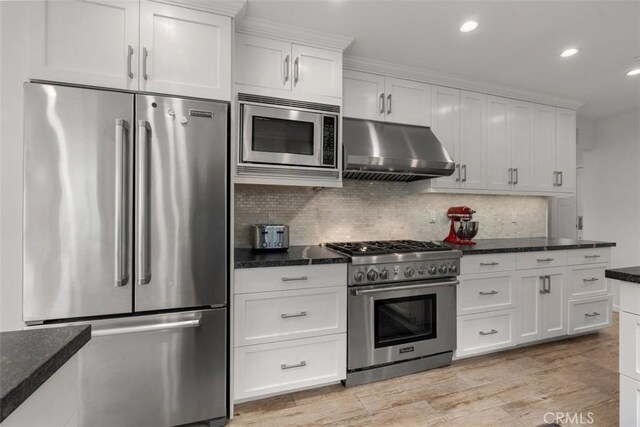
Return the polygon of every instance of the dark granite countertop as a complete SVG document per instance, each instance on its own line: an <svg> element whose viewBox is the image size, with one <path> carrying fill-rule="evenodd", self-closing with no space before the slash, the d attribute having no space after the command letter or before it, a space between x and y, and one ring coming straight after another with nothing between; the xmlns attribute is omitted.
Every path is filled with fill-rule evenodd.
<svg viewBox="0 0 640 427"><path fill-rule="evenodd" d="M316 246L291 246L288 251L268 252L256 252L249 248L235 248L234 253L234 268L238 269L243 268L270 267L325 264L348 263L348 258L322 246L318 245Z"/></svg>
<svg viewBox="0 0 640 427"><path fill-rule="evenodd" d="M581 249L605 247L611 247L617 245L612 242L604 242L558 238L552 238L542 237L540 238L514 238L492 239L476 239L477 244L472 246L450 245L449 246L462 251L464 255L491 254L503 253L526 252L556 250L577 249Z"/></svg>
<svg viewBox="0 0 640 427"><path fill-rule="evenodd" d="M0 409L0 423L26 400L79 350L91 339L91 326L83 325L4 332L0 333Z"/></svg>
<svg viewBox="0 0 640 427"><path fill-rule="evenodd" d="M640 284L640 266L633 266L635 267L618 268L605 270L605 277L608 278L613 279Z"/></svg>

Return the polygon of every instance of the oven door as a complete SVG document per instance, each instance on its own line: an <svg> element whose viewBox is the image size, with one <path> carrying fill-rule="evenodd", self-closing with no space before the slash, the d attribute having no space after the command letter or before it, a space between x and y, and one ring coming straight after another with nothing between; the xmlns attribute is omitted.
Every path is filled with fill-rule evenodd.
<svg viewBox="0 0 640 427"><path fill-rule="evenodd" d="M242 126L242 162L322 167L322 114L283 108L266 107L249 104L241 104Z"/></svg>
<svg viewBox="0 0 640 427"><path fill-rule="evenodd" d="M350 289L348 304L348 369L352 370L380 365L446 352L453 351L456 345L456 290L457 280L438 281L411 283L399 283L358 287Z"/></svg>

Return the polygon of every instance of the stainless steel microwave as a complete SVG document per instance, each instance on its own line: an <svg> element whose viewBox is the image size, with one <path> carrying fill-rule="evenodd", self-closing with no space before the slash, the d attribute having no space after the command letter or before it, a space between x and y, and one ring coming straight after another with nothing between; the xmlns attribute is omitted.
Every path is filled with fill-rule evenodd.
<svg viewBox="0 0 640 427"><path fill-rule="evenodd" d="M295 105L283 105L260 104L240 101L241 134L240 155L241 163L337 169L338 159L338 125L339 115L336 113L308 108L300 108ZM312 107L306 103L303 107ZM292 104L292 101L282 100Z"/></svg>

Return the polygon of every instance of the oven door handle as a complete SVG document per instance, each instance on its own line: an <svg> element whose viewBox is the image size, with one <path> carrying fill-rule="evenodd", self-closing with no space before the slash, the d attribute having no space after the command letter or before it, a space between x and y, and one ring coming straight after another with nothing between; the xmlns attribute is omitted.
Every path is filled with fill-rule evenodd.
<svg viewBox="0 0 640 427"><path fill-rule="evenodd" d="M401 286L383 287L385 288L367 289L361 290L357 289L353 291L353 294L357 296L389 292L403 290L410 290L428 288L450 285L459 285L459 280L451 280L453 281L440 282L431 284L411 285Z"/></svg>

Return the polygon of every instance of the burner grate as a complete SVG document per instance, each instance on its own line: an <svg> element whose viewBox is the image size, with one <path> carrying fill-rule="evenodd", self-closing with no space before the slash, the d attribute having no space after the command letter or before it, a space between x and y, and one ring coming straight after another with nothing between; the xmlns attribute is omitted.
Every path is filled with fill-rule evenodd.
<svg viewBox="0 0 640 427"><path fill-rule="evenodd" d="M389 241L374 241L352 242L348 242L326 243L327 247L351 256L384 254L395 253L421 252L434 251L446 251L451 249L438 242L426 241L402 240L393 240Z"/></svg>

